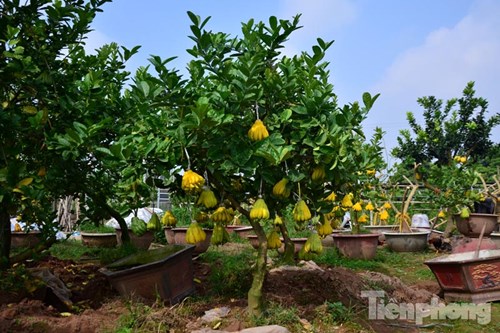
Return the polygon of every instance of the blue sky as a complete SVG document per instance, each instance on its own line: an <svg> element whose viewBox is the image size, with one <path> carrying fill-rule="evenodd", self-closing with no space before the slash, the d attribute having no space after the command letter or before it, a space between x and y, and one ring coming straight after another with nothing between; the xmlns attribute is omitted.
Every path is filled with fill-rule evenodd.
<svg viewBox="0 0 500 333"><path fill-rule="evenodd" d="M359 100L365 91L381 94L363 125L368 136L377 125L386 131L385 142L387 151L394 147L399 130L407 127L406 112L413 111L418 116L422 111L416 101L419 97L433 95L444 100L460 96L467 82L475 81L477 95L488 99L490 113L500 112L500 1L494 0L269 0L240 1L233 0L116 0L103 6L104 11L97 16L92 26L94 30L87 41L87 49L92 50L105 43L114 42L129 48L138 45L142 46L138 54L129 63L129 70L134 71L138 66L147 64L147 60L152 53L163 58L178 56L173 65L182 72L190 58L185 49L192 47L187 11L191 11L203 18L211 16L207 29L229 33L234 36L240 35L241 22L247 22L250 18L267 22L270 15L289 20L300 12L302 29L294 33L286 44L285 53L289 55L310 50L317 37L335 41L327 54L326 61L330 62L331 80L341 105ZM498 127L491 138L500 143L500 129Z"/></svg>

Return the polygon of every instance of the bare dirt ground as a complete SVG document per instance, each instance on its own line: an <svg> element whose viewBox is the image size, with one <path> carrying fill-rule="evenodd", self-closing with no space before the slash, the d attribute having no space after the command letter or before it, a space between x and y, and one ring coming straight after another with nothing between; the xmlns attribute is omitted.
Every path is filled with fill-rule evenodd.
<svg viewBox="0 0 500 333"><path fill-rule="evenodd" d="M130 313L130 304L113 291L103 275L98 272L100 266L92 263L78 263L60 260L49 256L30 265L40 267L47 267L71 290L73 307L66 310L64 304L59 304L46 295L42 297L40 293L36 296L5 292L0 292L0 332L65 332L113 332L120 317ZM433 295L439 291L438 283L426 282L413 286L405 286L399 279L373 272L359 273L339 267L334 268L318 267L313 262L300 269L295 267L272 269L269 274L264 287L266 300L280 304L285 307L294 307L305 323L312 322L317 311L326 302L341 302L355 311L362 313L367 311L367 299L360 296L360 290L371 289L367 282L385 285L389 297L402 302L428 302ZM226 304L221 304L221 299L205 302L197 309L195 305L191 305L190 317L169 316L170 306L161 306L151 315L169 321L170 327L178 327L174 332L189 332L200 328L204 325L199 319L207 310L225 305L230 307L231 311L225 323L219 329L234 331L243 328L242 315L245 311L246 299L229 299ZM212 267L207 264L194 260L195 280L202 282L196 284L198 295L206 295L209 291L204 283ZM394 332L402 330L383 321L364 320L365 315L355 316L358 323L368 331L385 332ZM412 332L412 328L405 328L404 332ZM338 332L348 332L339 328Z"/></svg>

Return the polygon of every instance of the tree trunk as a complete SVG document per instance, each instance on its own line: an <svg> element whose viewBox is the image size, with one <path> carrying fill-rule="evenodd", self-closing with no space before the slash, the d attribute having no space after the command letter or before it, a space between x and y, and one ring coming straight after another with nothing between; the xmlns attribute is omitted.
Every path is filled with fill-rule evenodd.
<svg viewBox="0 0 500 333"><path fill-rule="evenodd" d="M288 234L286 226L284 224L280 224L279 227L284 239L285 248L283 256L283 261L286 263L290 264L294 263L295 247L294 243L293 243Z"/></svg>
<svg viewBox="0 0 500 333"><path fill-rule="evenodd" d="M262 313L263 305L263 299L262 290L267 270L267 239L264 231L262 227L258 222L250 220L250 222L259 240L259 244L258 253L253 274L253 279L251 287L248 293L248 311L250 315L259 315Z"/></svg>
<svg viewBox="0 0 500 333"><path fill-rule="evenodd" d="M100 195L97 195L93 193L86 193L94 202L94 203L107 211L112 217L116 219L120 227L121 231L121 236L122 244L127 244L130 242L130 238L127 225L124 219L119 212L112 208L107 202L105 198Z"/></svg>
<svg viewBox="0 0 500 333"><path fill-rule="evenodd" d="M454 220L453 222L453 217L450 212L452 211L450 210L447 217L447 221L445 230L443 234L444 239L445 238L449 238L455 227Z"/></svg>
<svg viewBox="0 0 500 333"><path fill-rule="evenodd" d="M10 261L9 259L10 255L11 243L11 234L10 215L5 205L0 204L0 264L0 271L7 269L10 265Z"/></svg>

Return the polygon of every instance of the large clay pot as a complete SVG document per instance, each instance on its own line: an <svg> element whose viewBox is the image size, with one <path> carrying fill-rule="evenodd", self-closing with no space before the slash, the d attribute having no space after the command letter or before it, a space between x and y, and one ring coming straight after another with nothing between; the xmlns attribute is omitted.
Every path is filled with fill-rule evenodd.
<svg viewBox="0 0 500 333"><path fill-rule="evenodd" d="M484 232L484 236L488 236L497 229L497 220L498 216L495 214L470 213L469 218L461 218L459 213L453 216L458 230L460 233L467 237L473 237L478 238L484 225L486 226Z"/></svg>
<svg viewBox="0 0 500 333"><path fill-rule="evenodd" d="M206 237L204 241L196 243L193 252L194 255L197 255L206 252L210 245L213 230L209 229L202 229L206 232ZM187 227L183 227L181 228L172 228L173 233L174 231L174 236L175 244L187 244L186 239Z"/></svg>
<svg viewBox="0 0 500 333"><path fill-rule="evenodd" d="M250 235L254 234L253 227L249 226L240 226L240 228L236 228L232 231L241 238L245 238L249 235Z"/></svg>
<svg viewBox="0 0 500 333"><path fill-rule="evenodd" d="M85 232L81 232L80 235L81 235L82 243L87 246L92 247L107 247L111 248L117 246L117 240L116 233L99 233Z"/></svg>
<svg viewBox="0 0 500 333"><path fill-rule="evenodd" d="M399 230L399 225L372 225L368 226L364 226L363 228L367 230L371 233L374 233L379 234L379 244L384 244L385 240L384 232L395 232Z"/></svg>
<svg viewBox="0 0 500 333"><path fill-rule="evenodd" d="M101 269L100 272L106 275L113 287L124 297L139 296L147 299L155 300L158 295L164 300L174 304L178 302L195 291L193 276L192 252L195 247L192 245L168 245L158 249L148 251L144 251L124 258Z"/></svg>
<svg viewBox="0 0 500 333"><path fill-rule="evenodd" d="M379 234L373 234L332 234L335 246L337 247L341 254L347 257L355 259L372 259L375 257L378 243Z"/></svg>
<svg viewBox="0 0 500 333"><path fill-rule="evenodd" d="M142 235L140 236L139 236L135 234L130 230L129 231L130 241L132 245L139 249L148 249L152 242L153 242L154 236L154 232L152 231L148 231ZM117 228L115 229L117 242L121 247L122 243L121 238L121 233L122 235L121 229Z"/></svg>
<svg viewBox="0 0 500 333"><path fill-rule="evenodd" d="M385 242L389 248L393 251L398 252L418 252L426 250L428 246L428 238L431 231L425 231L423 232L384 232Z"/></svg>
<svg viewBox="0 0 500 333"><path fill-rule="evenodd" d="M175 244L175 234L171 227L165 227L164 230L165 235L167 243L170 244Z"/></svg>
<svg viewBox="0 0 500 333"><path fill-rule="evenodd" d="M500 276L498 273L500 270L500 250L481 250L475 258L475 251L452 254L443 256L423 262L431 269L444 293L444 299L448 302L464 302L483 303L500 300Z"/></svg>
<svg viewBox="0 0 500 333"><path fill-rule="evenodd" d="M31 230L33 231L25 232L11 232L11 248L26 247L32 247L37 245L41 241L40 238L41 232L37 230Z"/></svg>

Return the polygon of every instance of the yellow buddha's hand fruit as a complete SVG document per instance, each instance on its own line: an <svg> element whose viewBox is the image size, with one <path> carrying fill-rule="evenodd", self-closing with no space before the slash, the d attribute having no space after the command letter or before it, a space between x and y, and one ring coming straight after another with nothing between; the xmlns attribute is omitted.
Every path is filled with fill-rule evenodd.
<svg viewBox="0 0 500 333"><path fill-rule="evenodd" d="M212 208L216 206L217 204L217 200L212 190L211 191L208 187L204 187L197 201L197 204L201 206L205 206L207 208Z"/></svg>
<svg viewBox="0 0 500 333"><path fill-rule="evenodd" d="M333 202L336 200L336 194L333 192L332 192L323 200Z"/></svg>
<svg viewBox="0 0 500 333"><path fill-rule="evenodd" d="M365 209L369 211L373 211L374 209L374 207L372 203L370 202L368 202L365 207Z"/></svg>
<svg viewBox="0 0 500 333"><path fill-rule="evenodd" d="M282 179L274 185L273 190L273 195L274 195L279 198L285 198L289 197L291 192L288 186L287 185L289 181L287 178L284 178Z"/></svg>
<svg viewBox="0 0 500 333"><path fill-rule="evenodd" d="M296 204L293 210L293 217L296 222L300 223L311 219L311 213L307 205L304 200L300 199Z"/></svg>
<svg viewBox="0 0 500 333"><path fill-rule="evenodd" d="M464 207L464 209L463 207L460 213L460 217L464 219L465 219L469 218L470 214L470 211L468 207Z"/></svg>
<svg viewBox="0 0 500 333"><path fill-rule="evenodd" d="M275 226L276 225L280 225L283 224L282 218L278 215L276 214L274 221Z"/></svg>
<svg viewBox="0 0 500 333"><path fill-rule="evenodd" d="M211 219L215 222L221 223L225 225L232 221L234 216L233 216L229 210L224 207L220 207L216 209L216 211L211 215Z"/></svg>
<svg viewBox="0 0 500 333"><path fill-rule="evenodd" d="M277 249L281 247L282 243L282 242L277 231L276 230L272 230L267 236L267 243L268 249Z"/></svg>
<svg viewBox="0 0 500 333"><path fill-rule="evenodd" d="M265 202L262 198L258 198L260 199L257 199L252 208L250 211L250 218L254 220L257 219L265 219L269 218L270 214L267 206Z"/></svg>
<svg viewBox="0 0 500 333"><path fill-rule="evenodd" d="M383 208L387 210L392 208L392 206L389 202L385 202L383 205Z"/></svg>
<svg viewBox="0 0 500 333"><path fill-rule="evenodd" d="M367 214L363 214L358 218L358 222L361 223L367 223L368 221L368 216Z"/></svg>
<svg viewBox="0 0 500 333"><path fill-rule="evenodd" d="M323 250L323 248L321 240L318 234L316 233L312 233L308 238L303 246L304 252L308 253L309 252L317 254L321 254Z"/></svg>
<svg viewBox="0 0 500 333"><path fill-rule="evenodd" d="M229 235L225 227L220 224L221 223L215 223L211 239L211 244L216 245L222 245L228 242L229 240Z"/></svg>
<svg viewBox="0 0 500 333"><path fill-rule="evenodd" d="M189 226L186 232L186 237L185 239L188 244L195 244L204 241L206 238L206 234L205 232L196 221L193 221Z"/></svg>
<svg viewBox="0 0 500 333"><path fill-rule="evenodd" d="M248 132L248 137L253 141L259 141L264 139L268 137L269 135L268 131L263 122L259 119L257 119L252 126Z"/></svg>
<svg viewBox="0 0 500 333"><path fill-rule="evenodd" d="M446 213L442 210L440 210L438 214L439 219L440 218L444 218L446 217Z"/></svg>
<svg viewBox="0 0 500 333"><path fill-rule="evenodd" d="M325 166L319 165L315 167L312 172L311 179L314 181L319 181L317 182L324 180L326 175L324 167Z"/></svg>
<svg viewBox="0 0 500 333"><path fill-rule="evenodd" d="M323 216L323 223L316 226L317 231L319 236L322 237L324 237L330 235L332 232L333 234L333 229L331 225L330 221L324 214Z"/></svg>
<svg viewBox="0 0 500 333"><path fill-rule="evenodd" d="M358 211L356 212L362 211L362 207L360 202L355 202L357 203L353 205L352 208L354 211Z"/></svg>
<svg viewBox="0 0 500 333"><path fill-rule="evenodd" d="M162 215L162 220L161 220L164 226L166 226L171 227L176 225L177 224L177 220L176 218L170 210L167 210L163 216Z"/></svg>
<svg viewBox="0 0 500 333"><path fill-rule="evenodd" d="M186 170L182 178L182 182L181 186L183 190L189 193L195 193L199 192L202 188L205 182L204 178L195 172L191 170Z"/></svg>
<svg viewBox="0 0 500 333"><path fill-rule="evenodd" d="M350 193L344 196L341 202L341 206L344 208L351 208L353 206L352 199L352 194Z"/></svg>
<svg viewBox="0 0 500 333"><path fill-rule="evenodd" d="M381 211L379 216L380 220L385 221L387 221L389 217L389 215L387 211L387 209L386 211L385 209Z"/></svg>

